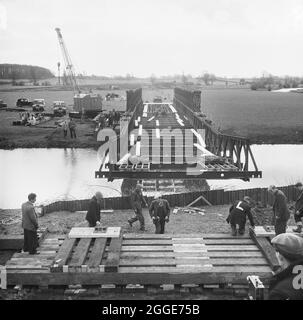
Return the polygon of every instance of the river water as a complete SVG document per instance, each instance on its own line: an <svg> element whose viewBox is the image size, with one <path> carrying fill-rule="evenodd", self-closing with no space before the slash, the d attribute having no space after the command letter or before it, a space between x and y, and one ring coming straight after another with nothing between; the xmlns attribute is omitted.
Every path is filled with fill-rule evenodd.
<svg viewBox="0 0 303 320"><path fill-rule="evenodd" d="M82 199L91 197L97 190L102 192L105 197L117 196L121 195L121 189L122 180L116 180L108 183L106 179L94 179L94 172L100 167L100 161L97 157L97 151L85 149L17 149L15 150L0 150L0 208L4 209L11 208L19 208L22 202L26 201L28 193L33 192L37 194L37 204L43 204L65 199ZM263 173L263 179L253 179L249 182L238 180L209 180L208 182L212 189L223 188L229 190L247 188L266 187L271 184L279 186L292 184L299 180L303 181L303 145L253 145L252 150L259 168Z"/></svg>

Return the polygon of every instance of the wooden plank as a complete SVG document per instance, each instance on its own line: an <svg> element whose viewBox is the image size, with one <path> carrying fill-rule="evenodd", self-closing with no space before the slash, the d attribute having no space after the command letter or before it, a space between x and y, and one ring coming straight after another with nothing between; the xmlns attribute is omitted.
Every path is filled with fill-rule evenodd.
<svg viewBox="0 0 303 320"><path fill-rule="evenodd" d="M250 235L252 239L255 243L256 245L261 251L268 262L270 266L273 270L274 271L278 270L280 267L280 265L278 259L277 259L275 251L273 247L266 238L258 238L255 234L252 228L250 230Z"/></svg>
<svg viewBox="0 0 303 320"><path fill-rule="evenodd" d="M255 245L242 245L238 246L234 245L206 245L206 249L209 251L258 251L258 247Z"/></svg>
<svg viewBox="0 0 303 320"><path fill-rule="evenodd" d="M123 246L132 246L139 245L143 246L144 245L150 246L165 245L172 245L172 243L173 243L171 239L134 239L126 240L128 239L124 240L123 241Z"/></svg>
<svg viewBox="0 0 303 320"><path fill-rule="evenodd" d="M70 267L81 267L84 263L86 259L87 255L92 239L88 238L84 238L82 239L81 239L76 247L74 252L71 257L69 264Z"/></svg>
<svg viewBox="0 0 303 320"><path fill-rule="evenodd" d="M118 273L98 273L97 277L95 273L84 272L86 273L51 273L46 270L31 270L29 271L7 270L7 285L14 285L18 284L23 285L67 285L76 283L86 285L114 284L119 285L126 285L130 283L140 283L145 285L154 284L187 284L191 283L202 284L218 284L220 283L247 284L247 276L252 275L258 275L263 283L268 283L268 279L272 276L271 269L268 267L253 266L255 267L222 267L204 268L203 272L187 273L185 267L183 272L174 273L164 272L148 272L143 268L142 272L126 269L121 267Z"/></svg>
<svg viewBox="0 0 303 320"><path fill-rule="evenodd" d="M197 258L191 257L189 259L185 259L182 257L178 258L166 258L162 259L150 258L146 259L142 258L136 259L138 258L124 259L125 258L120 259L120 266L126 267L127 266L145 266L149 267L158 266L169 266L188 265L192 265L196 264L201 265L205 264L209 265L210 264L214 266L216 265L225 266L231 265L238 266L243 265L250 266L259 265L268 266L267 261L263 257L259 258L241 258L243 259L235 258L215 258L201 257Z"/></svg>
<svg viewBox="0 0 303 320"><path fill-rule="evenodd" d="M108 250L108 254L107 259L105 263L104 271L107 272L118 272L120 256L120 252L122 248L122 241L123 239L121 235L119 238L112 238Z"/></svg>
<svg viewBox="0 0 303 320"><path fill-rule="evenodd" d="M259 272L271 274L271 269L267 266L230 266L204 267L200 266L202 267L198 268L193 267L191 268L161 267L119 267L119 273L137 273L141 276L146 273L170 273L179 272L190 273L190 272L202 275L204 273L230 273L232 277L235 273L246 273L255 274ZM201 280L196 279L199 281L195 283L202 283Z"/></svg>
<svg viewBox="0 0 303 320"><path fill-rule="evenodd" d="M241 258L245 257L258 258L263 257L263 254L259 251L251 251L247 252L237 251L231 252L233 251L226 252L222 251L194 252L185 252L181 253L177 252L138 252L134 251L132 252L128 251L130 252L121 252L120 257L121 258L139 257L140 258L157 258L180 257L201 257L206 256L210 257L235 258Z"/></svg>
<svg viewBox="0 0 303 320"><path fill-rule="evenodd" d="M173 246L122 246L121 251L121 252L130 251L141 251L145 252L152 251L159 251L157 252L166 251L173 251Z"/></svg>
<svg viewBox="0 0 303 320"><path fill-rule="evenodd" d="M255 243L250 239L243 239L239 238L235 239L213 239L193 238L176 238L171 240L169 239L129 239L123 240L123 246L128 246L128 245L132 246L137 245L161 245L184 244L202 244L223 245L227 245L231 244L238 245L246 245L250 244L252 245Z"/></svg>
<svg viewBox="0 0 303 320"><path fill-rule="evenodd" d="M99 238L97 239L96 239L88 260L87 265L90 268L97 268L101 263L103 255L105 250L107 239L108 238Z"/></svg>
<svg viewBox="0 0 303 320"><path fill-rule="evenodd" d="M123 237L125 239L129 239L127 240L134 239L157 239L188 238L193 238L214 239L239 239L239 237L232 236L230 233L207 234L185 234L138 234L131 233L127 234L124 234ZM245 235L246 236L241 236L241 239L250 239L250 237Z"/></svg>
<svg viewBox="0 0 303 320"><path fill-rule="evenodd" d="M62 269L62 266L67 264L68 259L69 259L76 241L76 239L66 239L60 247L58 252L54 260L54 266L59 267L57 268Z"/></svg>

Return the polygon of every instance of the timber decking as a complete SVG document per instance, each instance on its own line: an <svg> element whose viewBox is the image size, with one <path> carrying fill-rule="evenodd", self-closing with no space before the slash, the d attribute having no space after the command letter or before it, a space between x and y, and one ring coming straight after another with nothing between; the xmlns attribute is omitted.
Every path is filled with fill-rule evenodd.
<svg viewBox="0 0 303 320"><path fill-rule="evenodd" d="M241 284L247 284L247 275L258 275L263 281L271 277L271 269L268 262L258 247L250 237L233 237L228 234L179 235L167 234L162 235L150 234L125 234L119 238L93 238L71 239L59 237L49 236L43 241L40 247L41 254L37 256L30 256L25 253L17 253L6 263L7 285L69 285L73 284L94 285L110 284L123 285L139 283L143 285L178 284L218 284L222 283Z"/></svg>

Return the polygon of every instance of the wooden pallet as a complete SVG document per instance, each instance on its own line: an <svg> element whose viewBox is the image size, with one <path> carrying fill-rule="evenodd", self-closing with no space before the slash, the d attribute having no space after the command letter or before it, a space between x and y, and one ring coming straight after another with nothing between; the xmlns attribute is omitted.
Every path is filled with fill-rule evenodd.
<svg viewBox="0 0 303 320"><path fill-rule="evenodd" d="M92 285L101 285L112 284L116 286L122 286L130 284L153 285L161 285L168 284L172 285L191 284L199 285L220 284L238 284L247 285L247 275L257 275L263 281L271 277L271 269L268 262L256 244L248 237L233 237L228 234L181 235L129 234L116 238L45 239L41 247L42 257L36 257L29 269L27 262L28 256L15 256L19 261L19 268L23 262L23 269L13 269L15 258L7 263L7 281L8 285L22 284L27 285L69 285L73 284Z"/></svg>
<svg viewBox="0 0 303 320"><path fill-rule="evenodd" d="M122 242L122 236L116 237L110 237L90 238L86 237L82 238L69 238L64 241L57 253L54 259L54 262L50 269L53 272L117 272L119 265L120 250Z"/></svg>

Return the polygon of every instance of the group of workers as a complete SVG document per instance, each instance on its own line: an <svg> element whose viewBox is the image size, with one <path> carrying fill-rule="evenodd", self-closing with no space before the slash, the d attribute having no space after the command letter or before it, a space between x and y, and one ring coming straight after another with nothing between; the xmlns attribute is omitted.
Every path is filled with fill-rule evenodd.
<svg viewBox="0 0 303 320"><path fill-rule="evenodd" d="M246 196L242 200L238 200L230 207L229 214L228 218L226 220L231 226L232 235L235 236L239 233L239 235L243 235L245 231L246 218L248 218L253 229L255 225L251 210L253 206L253 201L250 197ZM286 232L287 224L290 217L290 210L287 204L287 198L284 193L275 186L271 185L268 189L268 191L273 197L273 216L272 223L275 229L275 234L278 235ZM298 233L302 232L303 204L303 185L300 181L294 186L298 191L298 196L295 203L294 210L294 219L296 223L296 228L291 231Z"/></svg>
<svg viewBox="0 0 303 320"><path fill-rule="evenodd" d="M114 108L113 110L107 113L101 113L101 114L98 120L100 130L106 127L113 127L119 123L121 115L120 116L120 112L117 111L116 112Z"/></svg>
<svg viewBox="0 0 303 320"><path fill-rule="evenodd" d="M152 220L155 226L155 234L164 234L165 230L165 223L169 221L170 210L170 206L167 200L162 198L160 193L157 193L154 198L149 207L142 193L142 186L138 184L134 190L131 195L131 201L132 207L135 213L134 217L128 220L130 226L131 228L134 222L139 221L140 225L140 230L145 232L145 222L144 217L142 213L142 204L149 208L149 213Z"/></svg>
<svg viewBox="0 0 303 320"><path fill-rule="evenodd" d="M68 130L69 128L70 134L71 139L75 138L75 139L77 138L76 133L76 123L74 119L73 118L69 118L69 121L67 118L64 122L63 120L62 126L64 138L68 137L67 136Z"/></svg>
<svg viewBox="0 0 303 320"><path fill-rule="evenodd" d="M149 210L150 216L155 226L155 234L163 234L165 231L165 223L169 222L170 206L167 200L162 198L160 193L157 193L150 205ZM137 185L131 195L131 204L134 211L135 216L128 220L129 225L132 227L134 222L139 221L140 225L140 230L145 232L145 220L142 211L142 207L144 206L148 207L147 201L145 199L142 193L142 185ZM92 198L89 203L89 207L86 216L86 220L88 223L89 227L95 227L100 225L100 218L101 203L103 196L101 192L97 192Z"/></svg>
<svg viewBox="0 0 303 320"><path fill-rule="evenodd" d="M295 185L299 192L294 209L295 220L297 224L297 228L293 230L296 233L286 233L286 227L290 214L287 204L287 199L283 192L279 190L274 186L269 186L268 191L274 196L273 211L273 219L276 235L271 241L273 246L276 251L276 255L280 265L280 270L273 277L270 282L269 295L268 299L273 300L303 300L303 289L300 284L303 280L297 281L298 272L294 272L295 268L303 267L303 238L297 233L302 231L303 206L303 186L300 182ZM131 195L131 203L135 216L128 220L130 227L137 221L139 221L141 231L145 231L145 220L142 211L143 206L148 207L150 216L155 226L155 234L163 234L165 231L165 223L169 222L170 212L170 206L167 200L162 198L160 194L157 194L149 206L142 193L142 185L137 185ZM28 201L22 204L22 227L24 230L24 242L23 251L31 254L40 254L37 250L39 245L37 236L38 224L38 218L34 206L37 195L31 192L28 196ZM246 196L241 200L236 201L230 208L227 221L231 226L232 236L243 235L245 231L246 218L248 218L252 227L256 226L255 225L251 211L253 204L252 199ZM89 203L86 219L89 227L97 227L101 225L101 208L103 196L101 192L96 192Z"/></svg>
<svg viewBox="0 0 303 320"><path fill-rule="evenodd" d="M21 124L22 125L28 126L32 125L36 125L38 120L39 121L44 117L39 113L21 112L19 113Z"/></svg>

